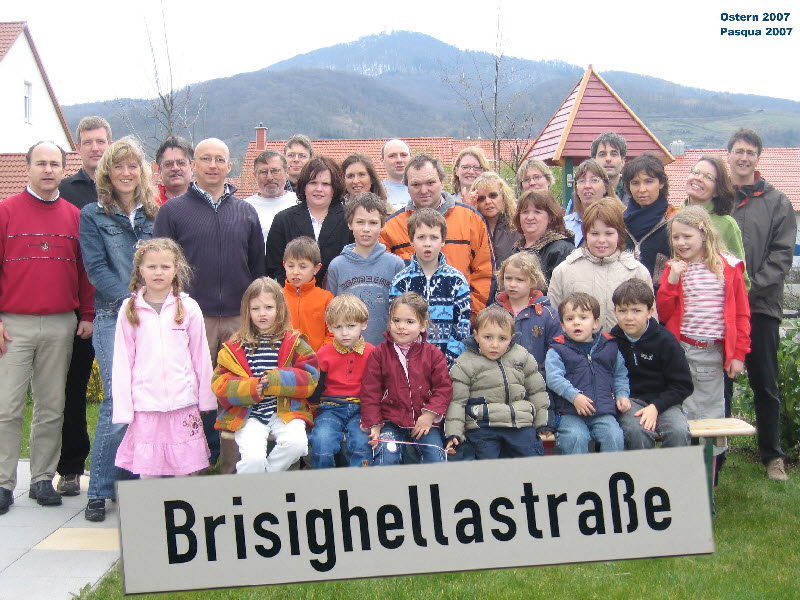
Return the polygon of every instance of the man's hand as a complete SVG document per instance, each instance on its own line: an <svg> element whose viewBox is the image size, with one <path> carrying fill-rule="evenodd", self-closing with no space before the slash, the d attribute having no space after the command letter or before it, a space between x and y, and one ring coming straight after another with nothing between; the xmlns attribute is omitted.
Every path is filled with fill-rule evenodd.
<svg viewBox="0 0 800 600"><path fill-rule="evenodd" d="M76 333L77 336L83 339L88 339L92 336L93 332L93 322L89 321L80 321L77 328Z"/></svg>
<svg viewBox="0 0 800 600"><path fill-rule="evenodd" d="M4 323L0 320L0 357L6 353L7 349L6 342L8 341L12 341L12 337L6 328Z"/></svg>

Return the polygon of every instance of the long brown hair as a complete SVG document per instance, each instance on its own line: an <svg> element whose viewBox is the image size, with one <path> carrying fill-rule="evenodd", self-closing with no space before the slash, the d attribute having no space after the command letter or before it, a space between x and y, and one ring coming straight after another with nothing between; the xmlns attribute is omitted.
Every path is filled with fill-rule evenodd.
<svg viewBox="0 0 800 600"><path fill-rule="evenodd" d="M175 323L182 324L185 317L185 312L180 294L186 290L191 279L192 269L185 257L180 245L170 238L154 238L138 242L133 255L133 268L129 288L132 294L126 308L126 316L130 324L134 326L139 326L139 319L134 300L139 291L146 285L139 271L147 252L169 252L173 255L176 268L175 275L172 281L172 293L176 300Z"/></svg>

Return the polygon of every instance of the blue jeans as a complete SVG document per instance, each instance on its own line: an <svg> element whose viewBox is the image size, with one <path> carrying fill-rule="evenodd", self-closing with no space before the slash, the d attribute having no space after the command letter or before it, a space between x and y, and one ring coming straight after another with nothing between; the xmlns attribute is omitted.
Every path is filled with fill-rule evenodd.
<svg viewBox="0 0 800 600"><path fill-rule="evenodd" d="M368 444L368 435L360 430L360 404L351 402L323 401L319 407L314 426L309 436L311 447L310 459L312 468L333 468L335 464L335 455L342 450L342 443L346 433L346 444L349 457L349 466L356 467L371 463L372 451Z"/></svg>
<svg viewBox="0 0 800 600"><path fill-rule="evenodd" d="M588 445L591 438L600 444L602 452L622 451L624 447L624 440L623 431L613 415L590 416L586 417L562 413L557 432L557 445L563 454L579 454L588 453Z"/></svg>
<svg viewBox="0 0 800 600"><path fill-rule="evenodd" d="M403 448L404 444L395 444L394 441L410 442L418 445L410 446L420 458L420 463L444 462L446 458L443 451L442 440L438 427L431 427L428 433L417 439L412 438L410 428L403 428L387 421L383 426L380 436L381 443L375 449L372 464L378 466L402 464Z"/></svg>
<svg viewBox="0 0 800 600"><path fill-rule="evenodd" d="M112 415L111 375L117 312L108 310L98 310L94 320L93 345L104 388L104 399L100 407L98 421L94 436L92 447L89 489L87 493L88 499L115 499L115 481L136 478L132 473L115 466L116 452L124 436L127 426L111 423Z"/></svg>
<svg viewBox="0 0 800 600"><path fill-rule="evenodd" d="M543 456L544 452L543 444L534 427L513 428L497 427L484 427L466 432L466 438L474 449L475 455L478 460L503 458Z"/></svg>

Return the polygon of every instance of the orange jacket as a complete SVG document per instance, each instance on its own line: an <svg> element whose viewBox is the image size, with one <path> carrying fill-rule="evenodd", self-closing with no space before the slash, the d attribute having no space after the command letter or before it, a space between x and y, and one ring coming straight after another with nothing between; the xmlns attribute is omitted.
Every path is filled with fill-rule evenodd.
<svg viewBox="0 0 800 600"><path fill-rule="evenodd" d="M325 320L325 312L328 305L334 297L332 293L316 286L316 282L313 280L302 285L299 289L287 281L283 289L284 296L288 304L291 317L292 327L307 336L309 345L312 349L316 353L322 345L333 341L333 336L329 333Z"/></svg>
<svg viewBox="0 0 800 600"><path fill-rule="evenodd" d="M445 201L437 210L444 216L447 223L447 235L443 251L448 264L459 270L466 278L470 285L472 314L476 314L486 306L488 299L492 278L493 255L488 232L485 222L478 212L466 205L455 202L451 196L445 194ZM408 261L415 252L409 241L407 222L414 209L411 203L404 211L395 213L386 222L379 241L384 243L389 251Z"/></svg>

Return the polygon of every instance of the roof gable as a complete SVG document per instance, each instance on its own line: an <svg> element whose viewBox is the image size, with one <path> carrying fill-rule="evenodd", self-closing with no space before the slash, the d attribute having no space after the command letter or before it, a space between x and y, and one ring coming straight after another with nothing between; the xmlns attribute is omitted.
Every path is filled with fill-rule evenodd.
<svg viewBox="0 0 800 600"><path fill-rule="evenodd" d="M49 80L38 52L34 43L26 22L5 22L0 24L0 62L4 58L23 32L28 43L40 73L66 137L69 140L71 148L75 147L74 140L72 136L67 123Z"/></svg>
<svg viewBox="0 0 800 600"><path fill-rule="evenodd" d="M527 156L563 166L569 156L578 162L590 157L590 150L593 140L605 131L613 131L625 138L628 147L627 156L633 157L648 151L661 155L664 162L671 162L673 157L644 124L590 65L581 79L573 89L537 138Z"/></svg>

